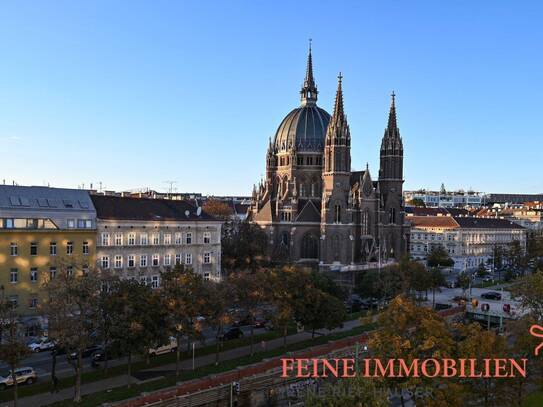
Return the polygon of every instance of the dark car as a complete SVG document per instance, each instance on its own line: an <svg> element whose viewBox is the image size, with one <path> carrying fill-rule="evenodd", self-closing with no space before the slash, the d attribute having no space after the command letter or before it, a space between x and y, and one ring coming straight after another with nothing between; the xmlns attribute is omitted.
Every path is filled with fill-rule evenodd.
<svg viewBox="0 0 543 407"><path fill-rule="evenodd" d="M254 328L265 328L266 326L266 320L260 318L256 318L253 325Z"/></svg>
<svg viewBox="0 0 543 407"><path fill-rule="evenodd" d="M489 300L496 300L498 301L502 299L502 295L500 293L494 292L488 292L481 294L481 298Z"/></svg>
<svg viewBox="0 0 543 407"><path fill-rule="evenodd" d="M237 327L235 327L228 329L222 336L223 341L224 340L230 340L242 338L244 335L241 329Z"/></svg>
<svg viewBox="0 0 543 407"><path fill-rule="evenodd" d="M93 345L86 348L82 351L82 358L86 358L89 357L97 351L101 350L102 348L101 346L97 345ZM68 356L72 359L76 359L77 357L77 352L73 352Z"/></svg>

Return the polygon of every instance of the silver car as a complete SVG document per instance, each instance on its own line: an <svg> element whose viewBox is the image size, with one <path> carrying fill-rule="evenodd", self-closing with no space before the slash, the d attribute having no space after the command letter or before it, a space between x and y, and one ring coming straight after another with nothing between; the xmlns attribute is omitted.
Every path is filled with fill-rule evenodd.
<svg viewBox="0 0 543 407"><path fill-rule="evenodd" d="M35 371L32 367L23 367L15 369L15 376L18 384L24 383L26 384L30 384L34 383L37 379L37 375ZM0 390L3 390L10 386L14 384L12 375L10 370L6 375L0 377Z"/></svg>

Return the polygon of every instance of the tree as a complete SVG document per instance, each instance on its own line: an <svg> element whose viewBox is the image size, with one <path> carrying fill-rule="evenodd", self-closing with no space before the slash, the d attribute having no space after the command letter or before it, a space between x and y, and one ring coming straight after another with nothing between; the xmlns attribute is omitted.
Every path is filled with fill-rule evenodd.
<svg viewBox="0 0 543 407"><path fill-rule="evenodd" d="M92 271L83 276L83 270L76 270L74 264L65 258L58 262L56 276L48 280L44 285L47 297L42 309L48 319L49 337L55 341L55 346L66 351L67 360L74 370L75 375L74 396L73 400L77 403L81 401L81 386L82 354L84 350L94 343L93 334L97 327L100 281L96 273Z"/></svg>
<svg viewBox="0 0 543 407"><path fill-rule="evenodd" d="M424 265L420 263L416 262L411 264L410 271L409 279L410 289L419 294L416 297L419 303L421 299L420 292L427 292L430 287L431 288L432 283L430 274Z"/></svg>
<svg viewBox="0 0 543 407"><path fill-rule="evenodd" d="M127 386L131 387L132 357L135 353L144 353L147 357L149 347L166 342L167 332L166 313L157 294L153 293L150 287L132 280L120 280L114 282L108 288L112 301L111 308L113 316L113 321L111 335L113 340L117 342L126 353L128 357L127 369L128 381Z"/></svg>
<svg viewBox="0 0 543 407"><path fill-rule="evenodd" d="M407 204L416 207L420 207L425 208L426 206L425 202L420 198L413 198L413 199L407 202Z"/></svg>
<svg viewBox="0 0 543 407"><path fill-rule="evenodd" d="M507 325L507 329L509 336L508 356L518 360L523 359L528 359L526 377L518 375L509 379L507 385L504 390L507 405L521 407L526 397L529 387L538 384L541 378L542 368L541 364L534 354L534 350L540 343L540 339L527 334L532 326L537 322L532 316L525 316L519 319L511 321Z"/></svg>
<svg viewBox="0 0 543 407"><path fill-rule="evenodd" d="M283 347L286 347L286 338L289 324L295 322L295 306L293 297L294 293L293 288L296 289L292 283L293 277L296 272L296 268L286 266L285 267L270 270L268 274L268 284L270 295L270 299L275 309L272 320L274 326L282 328L283 338ZM297 288L302 290L303 286Z"/></svg>
<svg viewBox="0 0 543 407"><path fill-rule="evenodd" d="M435 294L436 290L440 290L440 288L446 285L446 280L441 271L438 267L434 267L429 270L429 281L430 281L429 285L432 290L432 308L435 308Z"/></svg>
<svg viewBox="0 0 543 407"><path fill-rule="evenodd" d="M464 271L463 271L458 274L456 281L456 286L462 288L463 290L463 294L465 297L465 291L469 288L471 281L469 274Z"/></svg>
<svg viewBox="0 0 543 407"><path fill-rule="evenodd" d="M263 271L257 271L252 273L236 273L230 275L229 280L235 292L235 300L236 304L246 311L250 324L250 351L251 357L254 353L254 323L258 307L264 303L268 296L266 289L266 277Z"/></svg>
<svg viewBox="0 0 543 407"><path fill-rule="evenodd" d="M442 245L438 245L433 247L427 257L427 263L428 267L432 268L441 267L450 267L454 266L454 262L448 253Z"/></svg>
<svg viewBox="0 0 543 407"><path fill-rule="evenodd" d="M187 268L178 263L173 269L162 273L162 297L167 316L169 330L176 338L177 343L176 358L176 376L180 374L179 362L180 364L181 341L183 336L186 336L188 344L193 339L201 335L201 325L197 322L197 317L203 314L206 307L204 292L204 283L201 277L197 275L189 268Z"/></svg>
<svg viewBox="0 0 543 407"><path fill-rule="evenodd" d="M377 407L386 407L390 405L387 396L386 391L378 388L373 380L365 378L361 376L357 376L353 378L340 379L334 384L329 384L325 385L324 389L318 393L310 391L306 394L304 405L315 407L342 407L346 406Z"/></svg>
<svg viewBox="0 0 543 407"><path fill-rule="evenodd" d="M478 365L483 365L484 359L495 358L503 358L507 351L504 337L496 335L494 331L482 329L481 325L473 323L469 325L462 325L458 327L459 331L463 337L458 346L458 352L461 358L465 358L476 359ZM506 383L498 378L488 377L475 378L471 377L460 382L466 388L471 397L475 397L475 400L482 402L482 406L487 407L497 405L503 405L504 395L504 387Z"/></svg>
<svg viewBox="0 0 543 407"><path fill-rule="evenodd" d="M525 284L520 284L513 288L513 292L519 299L520 302L524 308L528 309L533 318L539 321L543 320L543 272L536 272L526 278Z"/></svg>
<svg viewBox="0 0 543 407"><path fill-rule="evenodd" d="M204 212L218 219L225 221L230 219L233 215L233 211L231 207L226 203L217 199L212 198L207 200L203 206Z"/></svg>
<svg viewBox="0 0 543 407"><path fill-rule="evenodd" d="M259 226L248 221L240 221L235 219L225 223L223 228L222 245L222 265L228 274L235 271L246 270L256 270L261 267L267 265L269 261L267 254L267 248L268 238L265 232Z"/></svg>
<svg viewBox="0 0 543 407"><path fill-rule="evenodd" d="M451 358L455 351L455 343L447 326L441 317L432 310L422 307L418 307L410 300L402 296L397 296L379 316L379 329L373 332L369 341L369 346L376 358L387 359L404 359L408 367L415 359L436 358ZM433 388L432 397L425 397L421 404L425 406L463 406L457 384L451 381L410 376L400 378L384 377L382 385L387 389L394 389L399 395L403 407L405 404L402 389L408 389L422 384Z"/></svg>
<svg viewBox="0 0 543 407"><path fill-rule="evenodd" d="M22 329L18 315L15 312L14 306L10 301L5 299L4 286L0 286L0 359L9 366L13 383L13 406L17 407L18 403L18 387L15 372L20 363L30 352L24 342L24 337L22 333Z"/></svg>
<svg viewBox="0 0 543 407"><path fill-rule="evenodd" d="M224 327L231 321L231 317L228 311L233 302L232 293L234 289L228 280L224 280L219 282L209 282L205 288L205 300L206 308L205 312L206 320L211 327L215 330L216 347L215 354L215 365L219 365L219 359L220 351L223 346L224 336Z"/></svg>

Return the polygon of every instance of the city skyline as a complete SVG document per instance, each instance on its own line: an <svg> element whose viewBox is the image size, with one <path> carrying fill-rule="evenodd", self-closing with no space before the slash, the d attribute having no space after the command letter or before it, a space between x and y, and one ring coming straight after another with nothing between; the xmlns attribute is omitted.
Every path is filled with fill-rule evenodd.
<svg viewBox="0 0 543 407"><path fill-rule="evenodd" d="M265 173L263 164L269 137L273 137L283 116L299 105L299 90L304 76L308 37L313 39L315 79L319 90L319 106L331 113L338 71L344 74L345 109L351 127L353 170L363 169L368 161L371 174L377 174L379 145L386 124L391 90L396 91L399 124L405 147L405 189L438 189L443 182L448 189L470 188L484 192L543 193L543 180L536 176L537 141L542 139L535 119L542 106L538 96L543 87L539 77L543 60L532 51L543 38L536 22L542 6L534 2L517 9L504 2L461 3L445 6L420 1L408 6L398 3L373 5L345 2L335 8L303 2L288 6L289 13L282 13L288 3L270 5L241 3L229 7L216 1L204 4L132 3L130 9L121 3L96 2L91 5L47 2L36 5L3 5L0 20L0 46L6 58L0 69L0 140L4 153L0 168L1 178L24 185L48 185L59 187L98 186L101 180L104 189L124 190L148 187L167 192L167 180L175 180L176 191L220 195L250 195L253 184Z"/></svg>

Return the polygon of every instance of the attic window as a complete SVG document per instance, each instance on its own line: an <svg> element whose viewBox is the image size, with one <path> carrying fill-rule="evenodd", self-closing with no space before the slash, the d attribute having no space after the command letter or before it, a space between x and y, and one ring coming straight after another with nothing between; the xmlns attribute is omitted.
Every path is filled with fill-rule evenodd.
<svg viewBox="0 0 543 407"><path fill-rule="evenodd" d="M73 208L73 202L68 200L63 200L63 205L64 203L65 208Z"/></svg>

